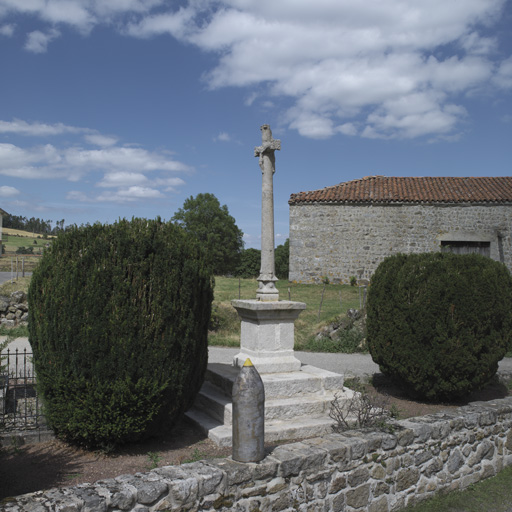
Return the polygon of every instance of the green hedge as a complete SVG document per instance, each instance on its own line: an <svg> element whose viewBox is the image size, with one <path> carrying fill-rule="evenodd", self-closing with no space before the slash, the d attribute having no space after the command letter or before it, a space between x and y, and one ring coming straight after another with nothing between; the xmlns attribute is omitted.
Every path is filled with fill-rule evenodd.
<svg viewBox="0 0 512 512"><path fill-rule="evenodd" d="M495 375L499 361L503 358L512 338L512 279L505 265L479 255L456 255L448 253L428 253L390 256L381 263L372 277L368 295L367 326L369 351L383 373L397 380L414 395L431 400L455 399L483 386Z"/></svg>
<svg viewBox="0 0 512 512"><path fill-rule="evenodd" d="M45 254L33 275L29 291L29 329L39 390L43 396L47 420L58 436L91 448L108 448L147 437L175 421L191 404L203 381L207 360L207 331L213 296L211 275L198 244L178 226L158 220L133 219L120 221L112 225L97 224L82 228L72 228L59 236Z"/></svg>

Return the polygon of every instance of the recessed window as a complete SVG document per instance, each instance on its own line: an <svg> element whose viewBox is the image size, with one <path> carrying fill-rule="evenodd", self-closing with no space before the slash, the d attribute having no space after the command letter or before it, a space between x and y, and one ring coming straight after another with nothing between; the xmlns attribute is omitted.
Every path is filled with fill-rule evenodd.
<svg viewBox="0 0 512 512"><path fill-rule="evenodd" d="M451 252L457 254L468 254L475 253L490 257L490 242L470 241L441 241L441 252Z"/></svg>

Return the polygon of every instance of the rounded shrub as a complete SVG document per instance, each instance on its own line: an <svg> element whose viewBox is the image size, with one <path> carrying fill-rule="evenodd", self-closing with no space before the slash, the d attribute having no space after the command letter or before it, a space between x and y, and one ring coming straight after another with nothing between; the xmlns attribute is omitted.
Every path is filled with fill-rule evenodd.
<svg viewBox="0 0 512 512"><path fill-rule="evenodd" d="M400 254L386 258L379 266L371 279L367 307L367 340L370 353L382 372L400 382L412 395L430 400L446 400L457 399L483 386L494 376L512 338L512 279L505 265L479 255L456 255L449 253L428 253L424 254Z"/></svg>
<svg viewBox="0 0 512 512"><path fill-rule="evenodd" d="M153 435L174 422L192 403L203 381L207 360L207 332L213 295L211 275L198 244L178 226L158 220L133 219L119 221L112 225L95 225L70 229L56 239L34 272L29 290L29 330L39 391L43 396L46 420L59 437L89 447L107 449Z"/></svg>

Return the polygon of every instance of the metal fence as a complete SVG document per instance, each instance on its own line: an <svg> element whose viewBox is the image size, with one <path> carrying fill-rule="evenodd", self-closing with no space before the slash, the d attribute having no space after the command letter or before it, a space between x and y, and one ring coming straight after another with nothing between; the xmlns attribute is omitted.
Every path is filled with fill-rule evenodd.
<svg viewBox="0 0 512 512"><path fill-rule="evenodd" d="M44 424L44 418L41 411L41 404L38 397L36 387L36 381L32 359L32 353L25 350L12 350L8 349L2 353L0 360L0 433L8 432L17 430L38 429Z"/></svg>

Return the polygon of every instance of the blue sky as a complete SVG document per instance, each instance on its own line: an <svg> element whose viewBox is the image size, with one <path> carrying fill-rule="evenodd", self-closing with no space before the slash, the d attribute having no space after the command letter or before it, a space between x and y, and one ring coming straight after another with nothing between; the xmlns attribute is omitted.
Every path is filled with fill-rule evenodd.
<svg viewBox="0 0 512 512"><path fill-rule="evenodd" d="M246 247L260 247L261 173L253 151L261 143L260 124L270 124L274 137L282 140L282 150L277 152L274 182L276 244L288 237L288 196L375 174L391 176L510 176L512 155L512 0L244 0L0 0L0 207L12 214L76 223L113 222L121 217L171 218L187 197L203 192L213 193L229 210L244 233Z"/></svg>

